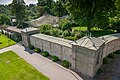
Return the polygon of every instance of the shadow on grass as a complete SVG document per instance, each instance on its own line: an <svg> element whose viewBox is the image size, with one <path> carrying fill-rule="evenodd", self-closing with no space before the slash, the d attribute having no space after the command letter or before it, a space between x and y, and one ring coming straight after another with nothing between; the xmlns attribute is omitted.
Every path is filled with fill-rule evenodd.
<svg viewBox="0 0 120 80"><path fill-rule="evenodd" d="M104 36L105 35L114 34L115 32L114 31L106 30L92 30L91 32L92 36L97 37Z"/></svg>

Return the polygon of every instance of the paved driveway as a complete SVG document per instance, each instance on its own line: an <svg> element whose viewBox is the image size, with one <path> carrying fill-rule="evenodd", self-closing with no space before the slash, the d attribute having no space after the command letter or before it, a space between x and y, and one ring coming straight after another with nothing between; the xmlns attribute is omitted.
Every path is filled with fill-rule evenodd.
<svg viewBox="0 0 120 80"><path fill-rule="evenodd" d="M51 79L49 80L84 80L74 72L70 70L65 68L58 64L53 62L50 60L38 54L33 52L19 44L15 44L17 45L14 45L10 47L5 48L0 50L0 54L1 53L11 50L15 52L16 53L26 61L36 68L37 70L41 72L45 75Z"/></svg>

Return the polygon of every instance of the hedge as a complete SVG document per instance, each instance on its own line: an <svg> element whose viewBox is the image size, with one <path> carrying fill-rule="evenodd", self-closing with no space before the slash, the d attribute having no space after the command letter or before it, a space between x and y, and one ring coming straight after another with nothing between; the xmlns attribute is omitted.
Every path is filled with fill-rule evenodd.
<svg viewBox="0 0 120 80"><path fill-rule="evenodd" d="M108 58L115 58L115 54L112 53L108 55Z"/></svg>
<svg viewBox="0 0 120 80"><path fill-rule="evenodd" d="M37 53L41 52L41 49L37 48L36 47L34 51Z"/></svg>
<svg viewBox="0 0 120 80"><path fill-rule="evenodd" d="M55 62L59 60L60 59L56 56L52 56L52 61Z"/></svg>
<svg viewBox="0 0 120 80"><path fill-rule="evenodd" d="M107 57L103 59L103 64L108 64L109 63L109 59Z"/></svg>
<svg viewBox="0 0 120 80"><path fill-rule="evenodd" d="M49 54L47 51L43 51L45 52L42 52L42 56L46 57L50 55Z"/></svg>
<svg viewBox="0 0 120 80"><path fill-rule="evenodd" d="M63 60L62 62L62 66L67 67L65 68L69 68L69 66L71 66L70 62L66 60Z"/></svg>
<svg viewBox="0 0 120 80"><path fill-rule="evenodd" d="M33 45L31 45L27 46L31 49L35 49Z"/></svg>

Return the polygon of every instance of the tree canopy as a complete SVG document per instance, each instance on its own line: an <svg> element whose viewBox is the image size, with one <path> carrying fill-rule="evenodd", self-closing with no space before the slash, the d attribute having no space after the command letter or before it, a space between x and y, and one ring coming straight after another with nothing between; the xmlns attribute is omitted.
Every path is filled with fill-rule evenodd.
<svg viewBox="0 0 120 80"><path fill-rule="evenodd" d="M115 5L115 0L61 0L63 1L65 6L66 6L66 8L69 12L71 16L75 21L76 22L82 25L84 25L88 27L88 32L92 26L99 26L104 25L104 27L106 23L106 25L108 24L108 20L110 20L107 18L113 15L116 8Z"/></svg>
<svg viewBox="0 0 120 80"><path fill-rule="evenodd" d="M4 14L0 14L0 25L10 25L10 17L9 17Z"/></svg>
<svg viewBox="0 0 120 80"><path fill-rule="evenodd" d="M17 21L23 21L25 17L25 4L24 0L13 0L12 4L10 4L11 8L11 11L14 16L16 16Z"/></svg>

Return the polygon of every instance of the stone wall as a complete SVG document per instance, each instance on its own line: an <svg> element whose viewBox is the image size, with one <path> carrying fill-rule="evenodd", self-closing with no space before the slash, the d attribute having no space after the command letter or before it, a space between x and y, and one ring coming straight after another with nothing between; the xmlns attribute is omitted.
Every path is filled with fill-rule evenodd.
<svg viewBox="0 0 120 80"><path fill-rule="evenodd" d="M103 58L110 54L111 53L116 52L114 51L120 50L120 39L116 39L114 40L113 40L109 42L106 43L104 48L103 57Z"/></svg>
<svg viewBox="0 0 120 80"><path fill-rule="evenodd" d="M51 41L39 38L34 36L30 36L30 41L31 45L35 46L34 47L42 49L44 51L50 52L49 53L50 55L54 55L57 56L62 60L66 60L70 61L72 65L73 65L72 61L73 63L72 58L72 44L71 47L60 44L60 42L58 43ZM63 39L62 40L60 37L59 41L61 41L61 44Z"/></svg>

